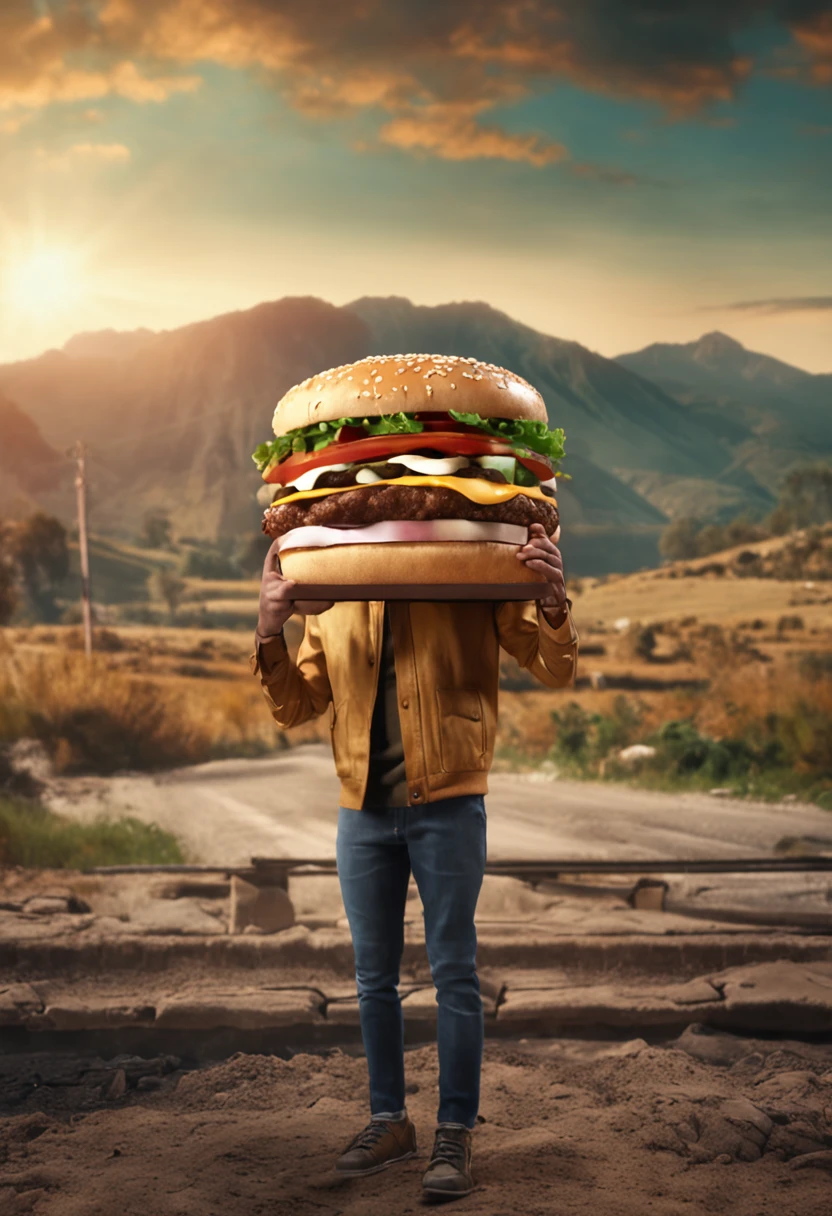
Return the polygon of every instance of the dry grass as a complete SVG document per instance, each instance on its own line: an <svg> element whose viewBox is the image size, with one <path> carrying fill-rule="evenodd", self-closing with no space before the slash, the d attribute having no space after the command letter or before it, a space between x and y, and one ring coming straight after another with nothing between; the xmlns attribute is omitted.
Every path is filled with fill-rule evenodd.
<svg viewBox="0 0 832 1216"><path fill-rule="evenodd" d="M95 655L89 663L82 653L51 646L47 649L5 646L0 651L0 742L27 736L39 738L48 750L59 773L93 772L106 773L127 769L152 769L194 763L225 755L258 755L285 744L266 711L258 684L246 673L246 679L210 681L149 674L140 676L118 669L122 654Z"/></svg>
<svg viewBox="0 0 832 1216"><path fill-rule="evenodd" d="M832 621L832 584L816 584L808 589L805 582L755 578L732 579L705 577L677 579L663 577L659 571L647 571L625 576L611 576L603 580L585 580L581 594L575 597L574 615L579 632L595 623L609 623L624 617L645 623L673 620L692 615L700 621L729 625L750 618L760 618L774 625L780 616L798 607L808 627L830 628Z"/></svg>

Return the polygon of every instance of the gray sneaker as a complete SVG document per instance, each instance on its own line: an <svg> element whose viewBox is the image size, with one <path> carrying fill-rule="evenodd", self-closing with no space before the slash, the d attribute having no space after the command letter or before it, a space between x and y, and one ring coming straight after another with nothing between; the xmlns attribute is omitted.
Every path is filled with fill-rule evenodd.
<svg viewBox="0 0 832 1216"><path fill-rule="evenodd" d="M423 1191L427 1196L451 1198L467 1195L473 1190L474 1186L471 1170L472 1154L472 1133L470 1129L452 1124L440 1124L437 1128L430 1161L422 1180Z"/></svg>

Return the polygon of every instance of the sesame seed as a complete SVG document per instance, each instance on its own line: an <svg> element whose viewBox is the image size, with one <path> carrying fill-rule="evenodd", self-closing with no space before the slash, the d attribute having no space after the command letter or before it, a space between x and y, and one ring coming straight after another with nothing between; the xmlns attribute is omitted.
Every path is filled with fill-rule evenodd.
<svg viewBox="0 0 832 1216"><path fill-rule="evenodd" d="M452 389L456 389L456 385L454 382L450 382L450 388Z"/></svg>
<svg viewBox="0 0 832 1216"><path fill-rule="evenodd" d="M426 387L427 394L432 397L433 392L433 388L429 383Z"/></svg>
<svg viewBox="0 0 832 1216"><path fill-rule="evenodd" d="M397 368L396 374L403 374L405 370L405 367L401 367Z"/></svg>
<svg viewBox="0 0 832 1216"><path fill-rule="evenodd" d="M352 375L350 375L346 377L348 381L352 381L353 379Z"/></svg>
<svg viewBox="0 0 832 1216"><path fill-rule="evenodd" d="M366 385L370 383L370 380L365 378L362 382Z"/></svg>
<svg viewBox="0 0 832 1216"><path fill-rule="evenodd" d="M462 375L464 378L473 379L472 373L468 372L463 372Z"/></svg>
<svg viewBox="0 0 832 1216"><path fill-rule="evenodd" d="M383 379L381 375L379 375L375 377L375 382L376 384L380 383Z"/></svg>
<svg viewBox="0 0 832 1216"><path fill-rule="evenodd" d="M438 374L443 377L446 377L447 373L446 371L441 369L437 369Z"/></svg>
<svg viewBox="0 0 832 1216"><path fill-rule="evenodd" d="M392 386L392 392L394 392L394 393L398 391L398 386L394 386L396 385Z"/></svg>
<svg viewBox="0 0 832 1216"><path fill-rule="evenodd" d="M474 380L481 381L483 378L482 374L477 374L474 376Z"/></svg>
<svg viewBox="0 0 832 1216"><path fill-rule="evenodd" d="M406 384L402 386L402 391L405 393L407 393L408 389L408 387Z"/></svg>

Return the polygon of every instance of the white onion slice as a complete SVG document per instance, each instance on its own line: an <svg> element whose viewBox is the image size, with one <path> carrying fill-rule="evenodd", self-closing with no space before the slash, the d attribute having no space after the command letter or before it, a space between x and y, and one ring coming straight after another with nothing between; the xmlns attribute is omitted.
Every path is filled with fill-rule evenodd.
<svg viewBox="0 0 832 1216"><path fill-rule="evenodd" d="M425 475L446 476L453 474L463 467L467 467L470 463L467 457L459 456L454 456L443 458L428 457L413 453L396 454L389 457L389 463L400 464L415 472Z"/></svg>
<svg viewBox="0 0 832 1216"><path fill-rule="evenodd" d="M292 480L291 486L298 491L305 491L314 488L315 482L323 473L331 471L343 471L350 467L348 464L341 463L321 466L318 466L303 473Z"/></svg>
<svg viewBox="0 0 832 1216"><path fill-rule="evenodd" d="M278 538L277 547L280 552L288 549L325 547L347 544L370 544L403 542L488 541L517 545L524 545L528 538L527 526L451 519L426 521L385 521L367 525L341 525L335 526L307 525L290 530Z"/></svg>

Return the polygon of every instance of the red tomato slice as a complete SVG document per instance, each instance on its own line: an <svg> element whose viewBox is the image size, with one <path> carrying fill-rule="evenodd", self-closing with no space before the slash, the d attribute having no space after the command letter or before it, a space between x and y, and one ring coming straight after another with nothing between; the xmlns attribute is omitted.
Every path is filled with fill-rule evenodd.
<svg viewBox="0 0 832 1216"><path fill-rule="evenodd" d="M517 456L510 445L482 434L473 434L474 427L465 432L433 431L427 432L371 436L356 440L331 444L320 451L312 453L294 453L267 471L263 478L265 482L286 485L291 484L293 478L310 469L330 464L367 462L419 450L426 447L454 455L498 455ZM516 458L543 481L552 477L552 468L546 458L533 452ZM352 431L358 428L342 428Z"/></svg>

